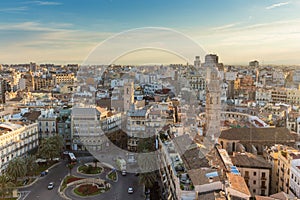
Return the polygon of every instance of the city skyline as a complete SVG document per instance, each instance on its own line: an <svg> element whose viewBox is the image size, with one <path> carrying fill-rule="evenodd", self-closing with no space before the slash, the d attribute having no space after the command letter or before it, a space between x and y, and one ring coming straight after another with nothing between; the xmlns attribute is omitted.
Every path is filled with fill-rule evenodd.
<svg viewBox="0 0 300 200"><path fill-rule="evenodd" d="M245 65L251 60L260 60L262 64L293 65L300 65L300 59L297 55L300 51L299 43L300 39L300 14L296 12L300 8L300 4L297 0L285 1L240 1L236 0L224 1L161 1L117 1L113 0L91 1L84 3L77 1L26 1L14 0L0 3L0 26L1 32L0 63L7 64L32 62L43 63L57 63L61 64L72 63L82 63L92 49L107 38L124 31L142 27L160 27L169 28L182 33L193 39L208 53L217 53L225 64L240 64ZM174 63L174 57L169 55L158 59L155 63ZM135 60L129 57L127 61ZM152 54L151 61L156 55Z"/></svg>

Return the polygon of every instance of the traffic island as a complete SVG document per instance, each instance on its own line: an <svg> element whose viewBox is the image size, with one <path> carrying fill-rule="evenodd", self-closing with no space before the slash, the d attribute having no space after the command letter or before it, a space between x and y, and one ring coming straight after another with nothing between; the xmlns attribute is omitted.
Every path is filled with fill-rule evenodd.
<svg viewBox="0 0 300 200"><path fill-rule="evenodd" d="M89 196L94 196L102 193L110 189L104 184L96 184L92 183L94 184L82 184L78 186L73 190L76 195L84 197Z"/></svg>
<svg viewBox="0 0 300 200"><path fill-rule="evenodd" d="M106 176L106 178L112 181L117 182L118 180L118 176L116 170L111 170Z"/></svg>
<svg viewBox="0 0 300 200"><path fill-rule="evenodd" d="M99 166L92 166L92 164L84 164L86 165L79 166L77 169L78 172L83 174L90 175L98 175L102 173L103 172L103 168Z"/></svg>

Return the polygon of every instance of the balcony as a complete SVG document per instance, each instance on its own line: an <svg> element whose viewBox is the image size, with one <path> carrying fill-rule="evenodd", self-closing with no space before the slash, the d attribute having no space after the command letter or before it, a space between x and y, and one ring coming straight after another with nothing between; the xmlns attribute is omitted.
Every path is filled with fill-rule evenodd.
<svg viewBox="0 0 300 200"><path fill-rule="evenodd" d="M267 188L266 185L262 185L261 188L262 189L266 189Z"/></svg>
<svg viewBox="0 0 300 200"><path fill-rule="evenodd" d="M261 177L261 180L266 180L266 177Z"/></svg>

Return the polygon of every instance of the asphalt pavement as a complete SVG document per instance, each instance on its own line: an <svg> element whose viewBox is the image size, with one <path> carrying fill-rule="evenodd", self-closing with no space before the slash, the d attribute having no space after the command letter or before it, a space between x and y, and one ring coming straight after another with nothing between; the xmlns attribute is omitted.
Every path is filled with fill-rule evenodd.
<svg viewBox="0 0 300 200"><path fill-rule="evenodd" d="M105 174L101 174L101 178L105 180L111 184L111 189L106 192L99 195L93 197L89 197L85 198L79 197L72 192L72 187L66 189L67 196L74 200L78 200L82 199L91 200L97 199L98 200L141 200L145 199L143 192L143 188L141 184L139 184L139 177L134 174L129 173L128 172L126 176L122 176L120 172L118 172L118 181L116 182L111 181L105 179ZM48 175L39 178L37 182L32 185L32 186L18 190L22 193L25 200L63 200L58 193L58 188L61 181L64 177L68 174L69 170L66 166L68 161L61 161L58 165L49 170ZM54 182L55 186L52 190L48 190L47 186L50 182ZM134 191L134 194L128 194L128 187L133 187ZM91 160L90 158L82 159L78 158L81 160L81 164ZM72 169L72 174L77 175L76 170L79 164Z"/></svg>

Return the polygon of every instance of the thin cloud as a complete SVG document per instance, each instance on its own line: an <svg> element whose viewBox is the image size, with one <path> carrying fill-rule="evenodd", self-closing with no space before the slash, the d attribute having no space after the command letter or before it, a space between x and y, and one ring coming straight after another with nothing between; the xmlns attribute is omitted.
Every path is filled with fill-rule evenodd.
<svg viewBox="0 0 300 200"><path fill-rule="evenodd" d="M29 1L24 3L31 4L42 6L49 6L62 5L62 3L60 2L46 1Z"/></svg>
<svg viewBox="0 0 300 200"><path fill-rule="evenodd" d="M30 21L26 21L28 22L16 23L10 23L6 24L0 23L0 30L5 30L10 31L8 30L23 31L46 31L44 32L51 31L67 31L69 30L65 28L68 28L72 26L72 24L64 23L58 23L42 24L38 22Z"/></svg>
<svg viewBox="0 0 300 200"><path fill-rule="evenodd" d="M212 30L217 31L229 29L235 27L241 23L231 23L233 24L228 24L221 26L212 28Z"/></svg>
<svg viewBox="0 0 300 200"><path fill-rule="evenodd" d="M267 7L265 8L268 10L283 6L290 4L290 2L283 2L275 4L274 4Z"/></svg>
<svg viewBox="0 0 300 200"><path fill-rule="evenodd" d="M28 10L28 7L24 6L20 6L22 7L18 7L4 8L0 8L0 12L19 12Z"/></svg>

